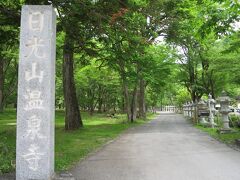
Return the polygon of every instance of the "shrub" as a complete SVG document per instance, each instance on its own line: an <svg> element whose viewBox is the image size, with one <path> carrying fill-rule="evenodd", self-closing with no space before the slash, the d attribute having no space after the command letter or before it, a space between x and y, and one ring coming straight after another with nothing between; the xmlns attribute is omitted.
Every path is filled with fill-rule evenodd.
<svg viewBox="0 0 240 180"><path fill-rule="evenodd" d="M9 151L9 149L5 143L4 142L0 142L0 163L1 161L0 166L0 174L2 173L6 173L12 171L14 169L14 165L12 163L12 159L14 158L14 154L13 153Z"/></svg>
<svg viewBox="0 0 240 180"><path fill-rule="evenodd" d="M230 114L232 115L229 115L230 123L230 127L236 127L240 128L240 116L234 114Z"/></svg>

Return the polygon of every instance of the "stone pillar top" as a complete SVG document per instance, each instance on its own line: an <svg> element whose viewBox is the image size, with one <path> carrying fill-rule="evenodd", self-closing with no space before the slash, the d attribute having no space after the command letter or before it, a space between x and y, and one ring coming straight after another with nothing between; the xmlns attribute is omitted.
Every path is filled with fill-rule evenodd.
<svg viewBox="0 0 240 180"><path fill-rule="evenodd" d="M224 91L222 91L221 95L218 99L218 100L220 103L223 102L230 102L230 97L226 95L228 94Z"/></svg>

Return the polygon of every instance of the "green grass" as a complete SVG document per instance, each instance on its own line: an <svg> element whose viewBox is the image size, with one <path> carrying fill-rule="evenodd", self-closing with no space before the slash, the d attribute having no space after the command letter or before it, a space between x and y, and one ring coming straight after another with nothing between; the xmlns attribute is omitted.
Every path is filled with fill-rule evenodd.
<svg viewBox="0 0 240 180"><path fill-rule="evenodd" d="M64 130L64 111L56 111L55 134L55 167L56 171L66 170L95 150L100 147L107 142L118 136L122 132L128 128L142 124L146 122L142 120L138 120L134 123L127 123L126 120L125 115L119 114L114 118L107 117L106 114L96 114L91 116L87 113L82 113L84 127L78 130L68 132ZM4 173L14 171L15 158L16 140L16 112L13 110L7 110L0 114L0 172ZM151 119L155 116L152 114L148 114L148 119Z"/></svg>
<svg viewBox="0 0 240 180"><path fill-rule="evenodd" d="M240 129L238 128L233 129L237 132L232 133L222 134L221 134L217 132L217 128L207 128L200 125L196 125L196 129L197 128L203 131L208 133L211 136L227 144L232 144L234 143L236 139L240 139Z"/></svg>

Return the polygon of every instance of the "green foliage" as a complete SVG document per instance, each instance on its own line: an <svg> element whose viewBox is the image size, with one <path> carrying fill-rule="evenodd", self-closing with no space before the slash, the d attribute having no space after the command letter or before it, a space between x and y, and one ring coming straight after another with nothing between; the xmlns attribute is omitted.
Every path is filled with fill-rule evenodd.
<svg viewBox="0 0 240 180"><path fill-rule="evenodd" d="M149 1L147 0L129 0L128 3L133 6L144 7L146 7L148 5Z"/></svg>
<svg viewBox="0 0 240 180"><path fill-rule="evenodd" d="M176 103L180 108L184 103L192 101L191 100L191 98L188 91L184 88L182 87L181 87L177 90L176 99Z"/></svg>
<svg viewBox="0 0 240 180"><path fill-rule="evenodd" d="M235 114L231 114L229 118L230 120L230 124L231 126L236 128L240 128L240 117L239 116Z"/></svg>
<svg viewBox="0 0 240 180"><path fill-rule="evenodd" d="M0 174L3 173L10 172L8 171L13 171L15 167L16 166L12 163L14 163L15 155L13 151L11 150L10 149L10 148L14 148L15 147L10 147L6 144L9 144L5 141L7 141L7 138L2 136L0 133L1 138L0 147L0 163L1 161L0 168Z"/></svg>
<svg viewBox="0 0 240 180"><path fill-rule="evenodd" d="M198 125L195 127L203 131L208 133L211 136L223 142L228 144L232 144L235 143L235 140L240 139L240 130L238 129L234 129L238 132L226 134L219 134L217 131L217 129L209 128L205 128L199 125Z"/></svg>
<svg viewBox="0 0 240 180"><path fill-rule="evenodd" d="M100 64L99 66L97 62L92 61L92 63L88 65L78 69L76 73L75 78L79 80L76 81L77 92L80 100L80 107L84 110L88 110L92 111L96 108L98 108L99 113L100 112L104 111L113 112L119 107L118 103L121 98L121 85L119 81L119 77L117 73L113 71L106 67L99 68Z"/></svg>
<svg viewBox="0 0 240 180"><path fill-rule="evenodd" d="M58 12L57 57L56 103L59 108L64 108L62 81L62 64L64 40L66 32L74 46L75 74L75 80L80 104L82 109L89 109L90 106L95 107L100 104L96 95L102 87L101 92L107 91L106 96L110 97L107 103L108 108L115 104L119 108L122 103L122 92L123 80L127 85L131 95L139 79L145 79L147 86L147 103L159 104L162 99L177 95L178 103L183 101L182 97L177 92L179 86L185 86L193 99L197 99L211 92L215 98L224 88L233 96L239 95L238 86L240 82L238 74L239 30L234 30L232 23L239 21L239 2L228 0L224 1L212 0L201 1L197 0L170 1L164 0L150 1L146 0L112 1L92 1L85 0L78 3L55 1L37 1L33 0L19 1L13 1L5 1L0 3L1 9L0 19L3 24L0 29L1 33L1 52L0 57L5 62L4 69L4 104L7 105L16 103L16 86L18 54L18 40L20 17L20 9L23 4L52 4ZM159 35L164 36L167 44L155 45L154 41ZM177 55L177 52L180 47L181 53ZM107 79L108 74L113 78ZM174 82L169 79L174 79Z"/></svg>

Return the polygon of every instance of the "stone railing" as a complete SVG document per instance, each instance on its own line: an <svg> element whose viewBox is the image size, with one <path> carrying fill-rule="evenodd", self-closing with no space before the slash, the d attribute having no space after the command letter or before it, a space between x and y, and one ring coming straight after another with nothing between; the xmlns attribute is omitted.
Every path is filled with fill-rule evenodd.
<svg viewBox="0 0 240 180"><path fill-rule="evenodd" d="M168 106L162 106L162 109L161 107L160 111L167 112L178 112L178 108L176 106L170 105L166 105Z"/></svg>
<svg viewBox="0 0 240 180"><path fill-rule="evenodd" d="M189 102L185 103L183 106L183 114L186 118L190 119L195 123L199 123L206 126L211 127L213 128L217 126L217 125L214 121L217 111L215 108L216 103L216 99L215 101L209 93L208 99L204 100L200 99L197 103ZM230 111L229 104L230 106L230 99L226 94L224 90L219 98L217 98L217 102L220 103L220 108L219 113L221 117L222 123L223 121L223 127L219 130L223 132L230 131L232 130L229 126L229 119L228 115Z"/></svg>
<svg viewBox="0 0 240 180"><path fill-rule="evenodd" d="M187 103L183 105L183 114L184 116L189 118L193 120L194 122L196 119L196 104L192 102L187 102Z"/></svg>

